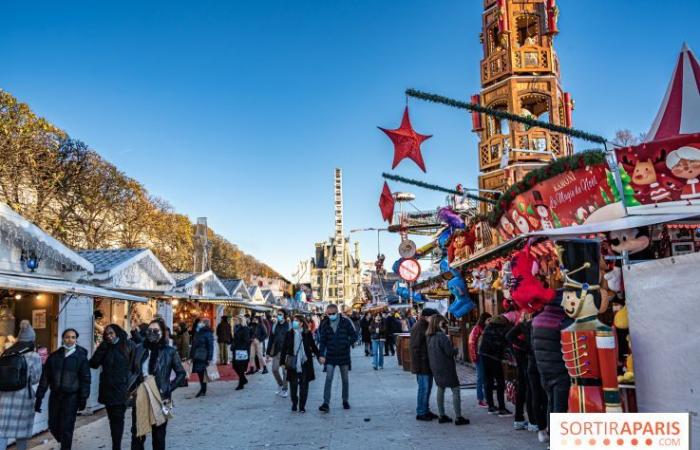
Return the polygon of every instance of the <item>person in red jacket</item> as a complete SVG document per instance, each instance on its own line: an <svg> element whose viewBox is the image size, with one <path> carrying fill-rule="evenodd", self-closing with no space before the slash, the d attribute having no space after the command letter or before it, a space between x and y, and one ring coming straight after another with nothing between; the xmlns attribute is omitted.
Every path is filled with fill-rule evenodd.
<svg viewBox="0 0 700 450"><path fill-rule="evenodd" d="M469 335L468 343L468 347L470 359L474 364L476 368L477 377L476 386L478 405L485 408L488 406L485 400L484 379L484 373L483 366L480 361L478 353L478 344L481 336L486 325L487 320L492 317L489 313L485 312L481 314L477 323L472 329Z"/></svg>

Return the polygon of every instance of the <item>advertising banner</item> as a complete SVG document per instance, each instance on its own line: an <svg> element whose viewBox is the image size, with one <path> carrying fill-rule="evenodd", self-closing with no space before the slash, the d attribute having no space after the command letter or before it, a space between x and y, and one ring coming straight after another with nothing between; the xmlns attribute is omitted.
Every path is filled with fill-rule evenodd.
<svg viewBox="0 0 700 450"><path fill-rule="evenodd" d="M694 210L700 212L700 134L687 134L614 150L623 178L628 178L634 196L625 198L629 214L639 214L680 213Z"/></svg>
<svg viewBox="0 0 700 450"><path fill-rule="evenodd" d="M583 224L598 210L615 202L616 190L613 176L604 163L601 163L563 172L536 184L530 189L519 195L511 202L510 206L500 218L498 224L498 230L506 240L518 235L540 230L545 230Z"/></svg>

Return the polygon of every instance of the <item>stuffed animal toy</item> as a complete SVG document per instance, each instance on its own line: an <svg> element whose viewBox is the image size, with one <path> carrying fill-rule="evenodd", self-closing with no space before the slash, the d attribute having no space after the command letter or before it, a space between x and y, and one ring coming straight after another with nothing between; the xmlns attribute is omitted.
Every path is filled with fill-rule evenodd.
<svg viewBox="0 0 700 450"><path fill-rule="evenodd" d="M530 245L525 245L527 246L514 255L510 263L512 275L512 280L510 283L510 296L519 309L529 312L534 312L540 310L554 299L556 294L555 290L550 288L545 288L541 281L534 275L537 266L536 261L530 250Z"/></svg>
<svg viewBox="0 0 700 450"><path fill-rule="evenodd" d="M633 362L632 347L630 336L628 334L627 339L628 346L630 353L625 357L624 371L623 375L618 376L618 383L623 383L630 384L634 383L635 379Z"/></svg>
<svg viewBox="0 0 700 450"><path fill-rule="evenodd" d="M455 297L455 301L449 307L448 311L457 318L460 318L468 314L475 306L475 304L468 294L467 290L467 286L465 281L461 274L456 274L452 279L448 281L447 286L451 293Z"/></svg>

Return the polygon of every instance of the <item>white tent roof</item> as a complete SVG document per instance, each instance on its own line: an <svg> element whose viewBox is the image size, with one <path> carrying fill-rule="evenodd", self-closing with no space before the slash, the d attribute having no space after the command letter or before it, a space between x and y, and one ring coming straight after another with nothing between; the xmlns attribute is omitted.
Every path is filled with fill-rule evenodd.
<svg viewBox="0 0 700 450"><path fill-rule="evenodd" d="M529 236L538 236L557 237L586 235L611 231L627 229L687 219L698 215L695 213L685 213L683 214L662 214L650 215L630 216L613 219L612 220L554 229L537 231L529 234Z"/></svg>
<svg viewBox="0 0 700 450"><path fill-rule="evenodd" d="M685 134L691 134L700 132L700 64L690 48L684 43L670 82L657 115L644 141L649 142Z"/></svg>

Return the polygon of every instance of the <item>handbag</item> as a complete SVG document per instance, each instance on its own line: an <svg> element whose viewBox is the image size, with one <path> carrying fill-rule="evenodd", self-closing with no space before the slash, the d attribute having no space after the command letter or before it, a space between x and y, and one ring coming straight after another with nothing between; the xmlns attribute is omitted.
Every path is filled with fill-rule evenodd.
<svg viewBox="0 0 700 450"><path fill-rule="evenodd" d="M208 365L205 372L205 377L207 382L215 381L220 379L220 375L218 370L216 366L214 365Z"/></svg>
<svg viewBox="0 0 700 450"><path fill-rule="evenodd" d="M235 350L234 359L236 361L244 361L249 359L247 350Z"/></svg>
<svg viewBox="0 0 700 450"><path fill-rule="evenodd" d="M287 355L285 359L285 365L286 369L292 371L296 369L296 365L297 355L303 343L303 336L300 340L300 341L299 345L296 351L293 355Z"/></svg>

